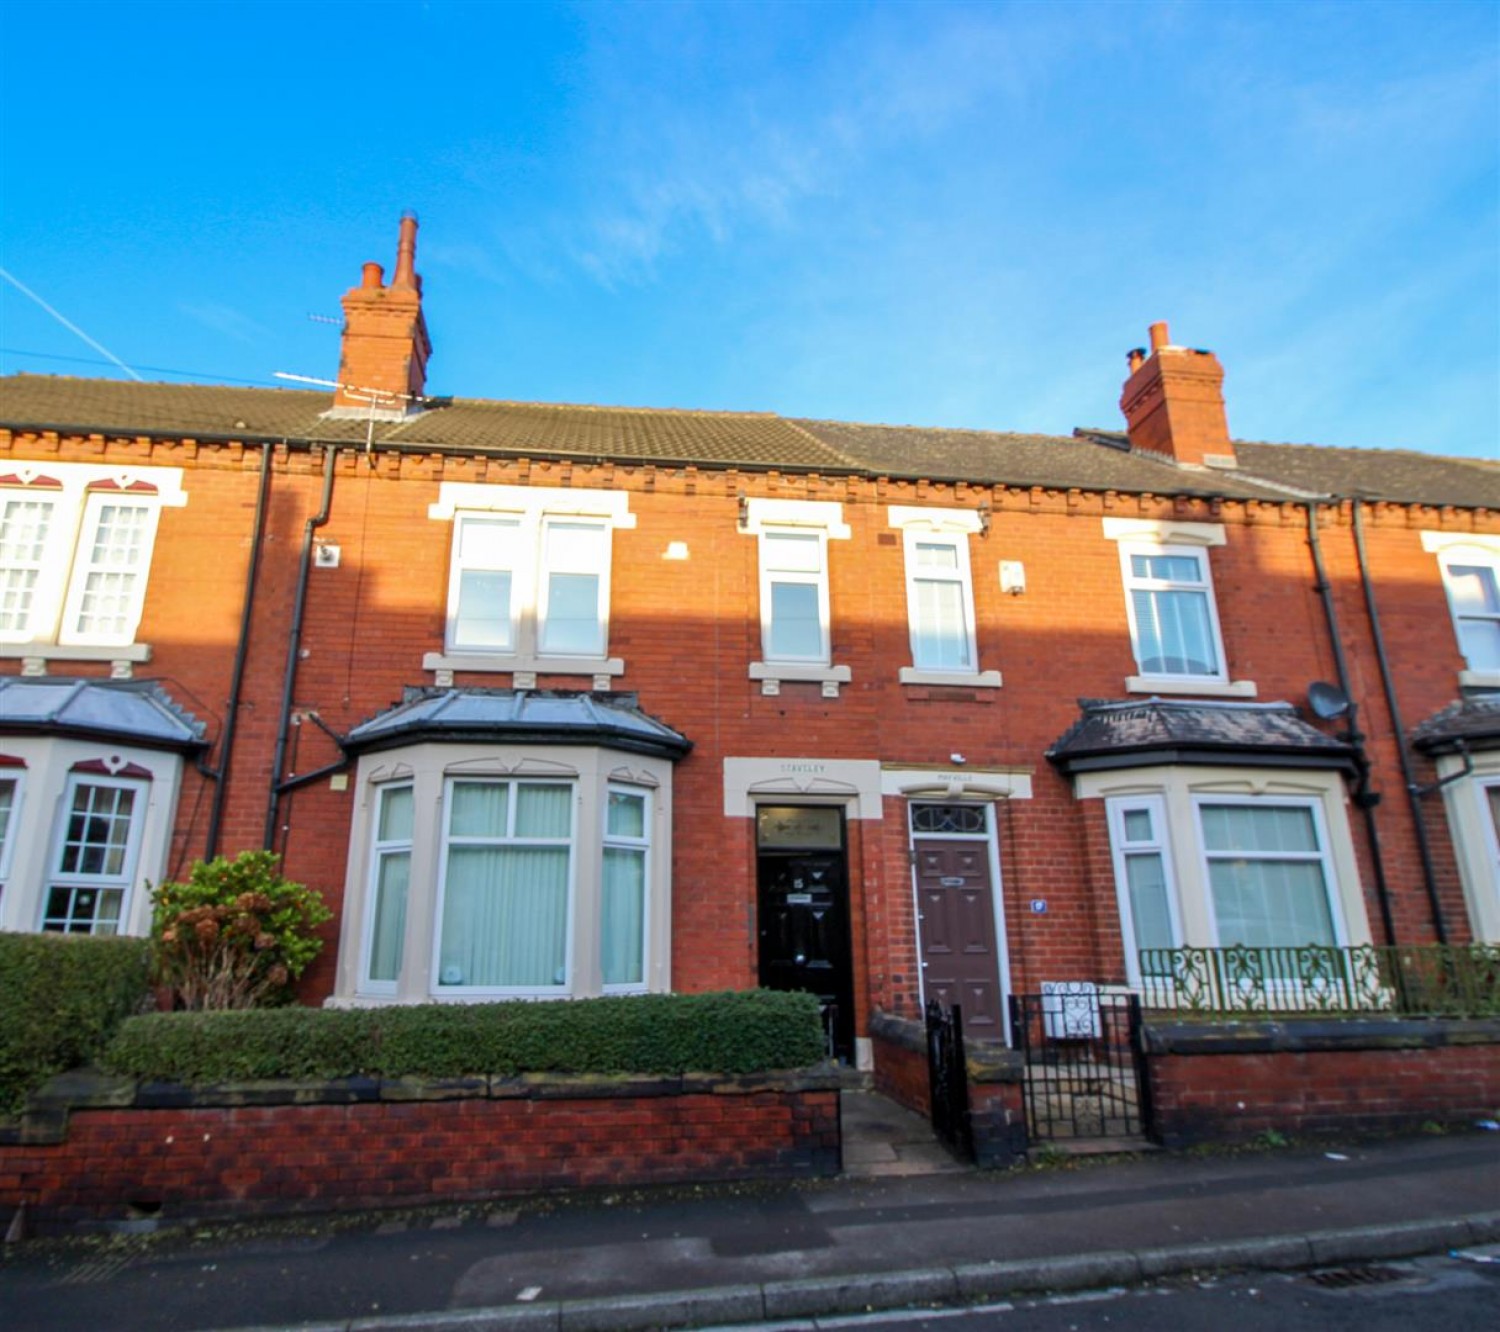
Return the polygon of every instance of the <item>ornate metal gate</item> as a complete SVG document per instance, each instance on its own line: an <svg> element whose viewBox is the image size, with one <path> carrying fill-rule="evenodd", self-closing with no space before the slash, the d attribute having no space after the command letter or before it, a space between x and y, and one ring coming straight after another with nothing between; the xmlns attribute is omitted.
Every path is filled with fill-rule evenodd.
<svg viewBox="0 0 1500 1332"><path fill-rule="evenodd" d="M1025 1099L1028 1134L1033 1141L1147 1137L1151 1132L1151 1109L1141 1034L1140 1004L1136 994L1101 993L1090 983L1048 986L1043 994L1017 995L1010 997L1013 1040L1026 1062Z"/></svg>
<svg viewBox="0 0 1500 1332"><path fill-rule="evenodd" d="M960 1007L956 1005L946 1009L935 999L925 1005L931 1119L935 1133L957 1154L967 1160L973 1160L974 1154L969 1108L967 1069Z"/></svg>

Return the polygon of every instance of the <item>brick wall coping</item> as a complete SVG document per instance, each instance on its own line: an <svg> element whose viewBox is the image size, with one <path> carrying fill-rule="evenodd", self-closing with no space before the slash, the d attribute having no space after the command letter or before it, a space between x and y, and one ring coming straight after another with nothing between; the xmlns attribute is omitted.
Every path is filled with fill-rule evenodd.
<svg viewBox="0 0 1500 1332"><path fill-rule="evenodd" d="M199 1085L158 1082L109 1075L93 1069L76 1069L57 1075L29 1097L22 1118L13 1125L0 1125L0 1145L56 1143L66 1139L68 1119L72 1111L135 1109L142 1110L403 1103L463 1100L601 1100L661 1098L691 1095L746 1096L767 1092L789 1093L839 1090L840 1074L829 1064L807 1068L742 1075L694 1073L661 1076L528 1074L514 1076L486 1075L459 1078L379 1077L225 1082Z"/></svg>
<svg viewBox="0 0 1500 1332"><path fill-rule="evenodd" d="M1460 1019L1408 1019L1381 1017L1313 1017L1282 1020L1222 1021L1147 1018L1142 1028L1148 1055L1200 1055L1427 1049L1451 1046L1500 1045L1500 1018Z"/></svg>
<svg viewBox="0 0 1500 1332"><path fill-rule="evenodd" d="M965 1039L965 1051L970 1084L1020 1083L1025 1080L1024 1056L999 1042ZM924 1023L877 1011L871 1016L870 1027L871 1036L926 1058L927 1044Z"/></svg>

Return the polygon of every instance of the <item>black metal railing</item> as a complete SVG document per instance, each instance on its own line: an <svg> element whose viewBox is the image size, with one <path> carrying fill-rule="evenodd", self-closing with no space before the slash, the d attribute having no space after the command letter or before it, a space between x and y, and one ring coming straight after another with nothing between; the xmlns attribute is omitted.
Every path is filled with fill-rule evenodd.
<svg viewBox="0 0 1500 1332"><path fill-rule="evenodd" d="M1142 1053L1140 1003L1135 994L1102 992L1093 984L1054 988L1048 993L1010 996L1013 1041L1026 1060L1025 1105L1028 1132L1032 1139L1046 1142L1090 1138L1138 1138L1151 1132L1151 1109Z"/></svg>
<svg viewBox="0 0 1500 1332"><path fill-rule="evenodd" d="M1500 945L1467 945L1254 947L1146 949L1140 951L1142 1004L1149 1010L1169 1010L1207 1016L1240 1016L1264 1013L1336 1015L1385 1014L1398 1016L1455 1017L1500 1016Z"/></svg>
<svg viewBox="0 0 1500 1332"><path fill-rule="evenodd" d="M957 1155L972 1161L974 1154L968 1091L967 1067L960 1007L956 1005L946 1009L936 1000L927 1001L924 1011L927 1043L931 1119L934 1131Z"/></svg>

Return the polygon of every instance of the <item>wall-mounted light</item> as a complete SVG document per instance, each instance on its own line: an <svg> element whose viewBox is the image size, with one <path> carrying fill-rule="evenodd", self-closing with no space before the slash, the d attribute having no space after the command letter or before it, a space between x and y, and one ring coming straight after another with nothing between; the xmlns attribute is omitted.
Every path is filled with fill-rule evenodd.
<svg viewBox="0 0 1500 1332"><path fill-rule="evenodd" d="M1026 590L1026 576L1023 563L1019 561L1000 561L999 566L999 578L1002 592L1014 596L1023 595Z"/></svg>

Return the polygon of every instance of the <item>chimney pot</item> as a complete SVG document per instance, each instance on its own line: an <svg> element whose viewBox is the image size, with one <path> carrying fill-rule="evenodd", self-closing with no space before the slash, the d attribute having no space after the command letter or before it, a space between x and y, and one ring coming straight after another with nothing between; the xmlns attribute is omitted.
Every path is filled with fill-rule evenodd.
<svg viewBox="0 0 1500 1332"><path fill-rule="evenodd" d="M366 289L380 289L383 284L383 268L381 264L372 261L365 263L362 267L362 287Z"/></svg>
<svg viewBox="0 0 1500 1332"><path fill-rule="evenodd" d="M1159 321L1150 325L1149 335L1152 352L1159 351L1170 344L1168 325L1167 321Z"/></svg>
<svg viewBox="0 0 1500 1332"><path fill-rule="evenodd" d="M408 210L401 217L399 233L397 263L391 286L398 288L415 288L417 284L415 269L416 236L418 225L416 214Z"/></svg>
<svg viewBox="0 0 1500 1332"><path fill-rule="evenodd" d="M1146 358L1146 350L1138 347L1130 350L1127 354L1127 362L1130 373L1137 371Z"/></svg>

